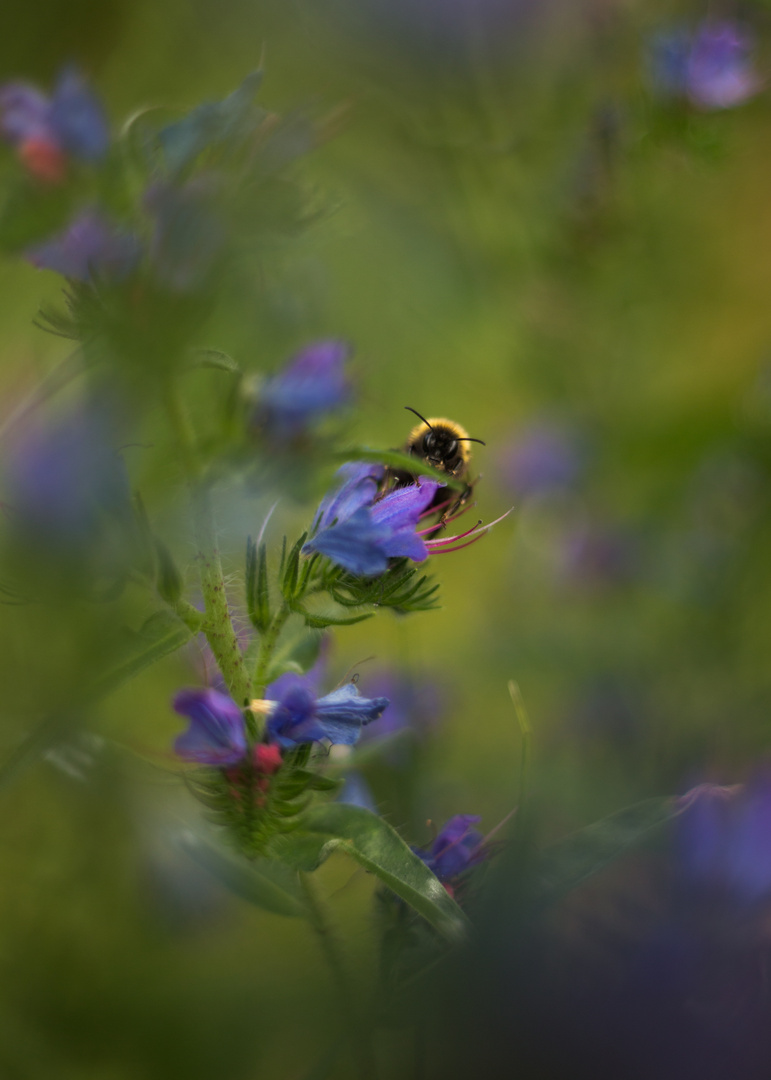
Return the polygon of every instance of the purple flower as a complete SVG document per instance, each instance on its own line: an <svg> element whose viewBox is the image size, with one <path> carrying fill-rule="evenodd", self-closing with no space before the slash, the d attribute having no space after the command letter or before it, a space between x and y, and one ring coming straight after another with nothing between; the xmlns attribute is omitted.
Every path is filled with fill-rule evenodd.
<svg viewBox="0 0 771 1080"><path fill-rule="evenodd" d="M386 737L407 730L417 738L426 737L437 724L444 710L445 696L441 682L424 675L411 676L397 671L384 670L367 677L367 691L388 697L389 709L377 727L365 729L362 739Z"/></svg>
<svg viewBox="0 0 771 1080"><path fill-rule="evenodd" d="M153 233L150 245L150 256L156 280L174 292L183 293L200 289L206 282L224 246L225 232L213 209L214 184L211 177L198 177L181 186L162 183L152 184L145 193L144 204L153 221Z"/></svg>
<svg viewBox="0 0 771 1080"><path fill-rule="evenodd" d="M96 162L105 155L109 142L108 125L100 102L90 90L81 74L75 68L68 68L61 74L52 96L48 98L32 85L21 82L6 83L0 90L0 134L16 148L29 170L42 179L55 182L63 179L68 155L86 162Z"/></svg>
<svg viewBox="0 0 771 1080"><path fill-rule="evenodd" d="M176 739L174 746L176 754L185 761L220 767L236 765L244 758L247 750L246 730L242 711L229 696L211 688L189 688L178 692L173 701L173 707L176 712L188 718L190 722L188 729Z"/></svg>
<svg viewBox="0 0 771 1080"><path fill-rule="evenodd" d="M541 422L532 425L522 431L504 452L501 461L501 472L505 484L517 496L526 497L556 490L570 488L577 480L583 468L583 456L575 438L569 430L554 422Z"/></svg>
<svg viewBox="0 0 771 1080"><path fill-rule="evenodd" d="M449 882L463 873L471 866L485 858L482 834L472 827L482 819L477 815L456 815L447 822L436 837L429 850L415 849L416 853L443 883Z"/></svg>
<svg viewBox="0 0 771 1080"><path fill-rule="evenodd" d="M755 95L761 87L761 81L752 64L753 39L748 30L737 23L727 20L703 22L693 33L681 27L656 36L651 43L649 67L654 88L666 96L686 98L695 106L705 109L723 109L739 105Z"/></svg>
<svg viewBox="0 0 771 1080"><path fill-rule="evenodd" d="M287 749L300 743L327 740L334 744L354 745L358 739L362 727L378 718L389 704L386 697L371 699L363 698L354 684L350 683L318 699L311 680L288 672L268 687L266 693L267 701L275 703L270 710L267 723L268 739Z"/></svg>
<svg viewBox="0 0 771 1080"><path fill-rule="evenodd" d="M322 502L317 519L318 531L303 548L303 554L318 552L351 573L362 576L376 576L386 571L389 558L405 557L419 563L427 558L430 549L416 530L419 519L430 505L440 485L436 481L426 480L396 489L377 499L378 488L370 466L355 463L343 473L344 483Z"/></svg>
<svg viewBox="0 0 771 1080"><path fill-rule="evenodd" d="M680 854L679 867L686 884L699 890L710 889L748 905L771 899L771 771L767 768L756 773L746 785L736 788L726 788L711 784L700 785L681 799L685 809L677 820L677 841Z"/></svg>
<svg viewBox="0 0 771 1080"><path fill-rule="evenodd" d="M351 349L344 343L333 339L310 344L294 357L282 371L266 380L260 390L254 417L254 426L272 437L287 441L299 437L313 424L326 415L346 404L350 398L351 388L344 368Z"/></svg>
<svg viewBox="0 0 771 1080"><path fill-rule="evenodd" d="M6 463L6 480L9 505L15 519L28 530L44 539L84 543L96 535L101 517L107 512L119 513L130 505L130 490L124 463L110 443L110 416L89 412L77 411L46 428L28 428L16 441Z"/></svg>
<svg viewBox="0 0 771 1080"><path fill-rule="evenodd" d="M74 219L64 232L27 250L26 255L30 262L38 268L52 270L74 280L86 281L95 276L115 281L126 277L138 263L141 254L139 242L135 236L112 223L97 210L89 208Z"/></svg>

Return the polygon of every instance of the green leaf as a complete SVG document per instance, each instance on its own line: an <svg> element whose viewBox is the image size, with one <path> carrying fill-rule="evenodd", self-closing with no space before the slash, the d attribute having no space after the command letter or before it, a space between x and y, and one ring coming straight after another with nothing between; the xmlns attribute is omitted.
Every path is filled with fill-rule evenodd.
<svg viewBox="0 0 771 1080"><path fill-rule="evenodd" d="M426 464L416 457L399 451L391 450L375 450L364 447L352 447L337 455L343 462L358 461L363 461L381 464L417 475L425 476L435 480L445 486L458 491L465 491L467 486L464 481L452 477L447 473L436 469Z"/></svg>
<svg viewBox="0 0 771 1080"><path fill-rule="evenodd" d="M294 604L294 610L303 616L307 627L315 629L324 629L331 626L345 626L355 624L370 618L375 612L368 612L354 616L337 618L332 616L317 614L312 614L308 612L298 604Z"/></svg>
<svg viewBox="0 0 771 1080"><path fill-rule="evenodd" d="M110 671L100 677L86 691L84 705L92 705L148 666L177 650L194 636L194 632L171 612L159 611L149 617L138 632L127 634L128 642L124 647L124 656ZM72 716L62 711L57 711L48 717L23 740L0 766L0 789L8 785L15 776L49 748L72 722Z"/></svg>
<svg viewBox="0 0 771 1080"><path fill-rule="evenodd" d="M247 860L231 854L216 844L193 832L183 834L179 841L181 848L232 892L256 906L275 914L296 917L306 913L296 872L286 865L275 860L263 858Z"/></svg>
<svg viewBox="0 0 771 1080"><path fill-rule="evenodd" d="M466 917L435 876L392 827L375 814L361 807L339 803L314 806L304 813L297 831L275 840L275 856L297 869L313 870L335 851L342 851L379 878L381 882L408 903L446 938L456 940L462 936L467 925Z"/></svg>
<svg viewBox="0 0 771 1080"><path fill-rule="evenodd" d="M267 553L266 546L263 542L258 549L254 542L249 537L247 541L246 564L246 593L248 614L253 625L262 633L268 629L271 619L267 565Z"/></svg>
<svg viewBox="0 0 771 1080"><path fill-rule="evenodd" d="M548 903L559 899L592 875L652 835L664 824L680 812L677 802L672 797L657 797L640 802L616 812L566 837L543 852L539 861L539 897Z"/></svg>
<svg viewBox="0 0 771 1080"><path fill-rule="evenodd" d="M89 696L97 698L112 691L147 667L177 650L194 636L194 632L174 614L168 611L162 610L150 616L138 632L127 635L128 639L123 658L108 672L98 679Z"/></svg>
<svg viewBox="0 0 771 1080"><path fill-rule="evenodd" d="M228 354L220 350L209 348L200 348L195 350L194 356L191 362L192 367L206 367L224 371L236 375L241 375L241 369L237 362Z"/></svg>
<svg viewBox="0 0 771 1080"><path fill-rule="evenodd" d="M157 536L154 541L157 565L156 587L160 596L169 603L173 604L180 599L183 589L183 579L168 548Z"/></svg>

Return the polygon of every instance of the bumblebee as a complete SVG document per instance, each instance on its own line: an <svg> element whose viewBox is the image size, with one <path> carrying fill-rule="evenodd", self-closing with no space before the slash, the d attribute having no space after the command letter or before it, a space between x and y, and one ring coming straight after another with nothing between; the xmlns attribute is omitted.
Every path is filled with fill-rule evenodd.
<svg viewBox="0 0 771 1080"><path fill-rule="evenodd" d="M406 453L447 474L457 480L463 479L467 473L471 455L468 443L475 442L486 445L481 439L470 437L462 426L454 421L444 418L425 418L413 408L405 406L406 410L414 413L420 421L409 434L405 448ZM469 499L473 490L473 484L467 481L464 490L453 499L448 500L447 488L438 488L431 507L446 507L438 526L442 526L447 518L456 513ZM416 476L405 470L393 469L390 473L390 487L399 487L415 482Z"/></svg>

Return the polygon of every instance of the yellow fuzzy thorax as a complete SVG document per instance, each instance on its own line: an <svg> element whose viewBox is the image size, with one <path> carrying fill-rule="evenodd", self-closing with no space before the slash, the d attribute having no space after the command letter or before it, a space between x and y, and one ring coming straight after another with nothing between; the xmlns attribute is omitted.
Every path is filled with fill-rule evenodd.
<svg viewBox="0 0 771 1080"><path fill-rule="evenodd" d="M410 450L430 429L450 431L453 437L460 440L469 438L467 431L458 423L447 418L436 418L428 417L426 423L421 421L413 428L408 437L407 446ZM458 451L464 462L468 462L470 455L469 443L459 442Z"/></svg>

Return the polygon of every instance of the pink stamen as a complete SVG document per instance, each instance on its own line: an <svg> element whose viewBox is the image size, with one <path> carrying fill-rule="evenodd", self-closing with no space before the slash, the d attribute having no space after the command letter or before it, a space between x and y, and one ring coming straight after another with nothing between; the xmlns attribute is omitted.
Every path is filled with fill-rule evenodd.
<svg viewBox="0 0 771 1080"><path fill-rule="evenodd" d="M451 505L453 499L449 498L444 502L430 507L422 512L419 517L418 520L434 514L443 509Z"/></svg>
<svg viewBox="0 0 771 1080"><path fill-rule="evenodd" d="M480 518L472 528L466 531L465 533L450 537L446 537L440 540L434 541L433 543L440 544L449 544L468 536L474 532L482 526L482 521ZM425 530L426 533L431 530ZM427 541L427 543L432 543L431 541ZM424 535L420 533L417 535Z"/></svg>
<svg viewBox="0 0 771 1080"><path fill-rule="evenodd" d="M435 541L429 540L425 542L431 552L440 553L449 550L458 550L461 548L451 548L448 546L468 536L472 536L468 543L473 543L475 540L480 538L496 525L505 519L513 511L511 507L508 511L492 522L483 526L480 530L481 521L465 533ZM471 535L480 529L476 536ZM467 544L463 544L461 547L467 546Z"/></svg>
<svg viewBox="0 0 771 1080"><path fill-rule="evenodd" d="M487 535L488 529L484 529L462 544L453 547L437 548L430 548L430 554L446 554L461 550L466 547L471 545L482 538Z"/></svg>

